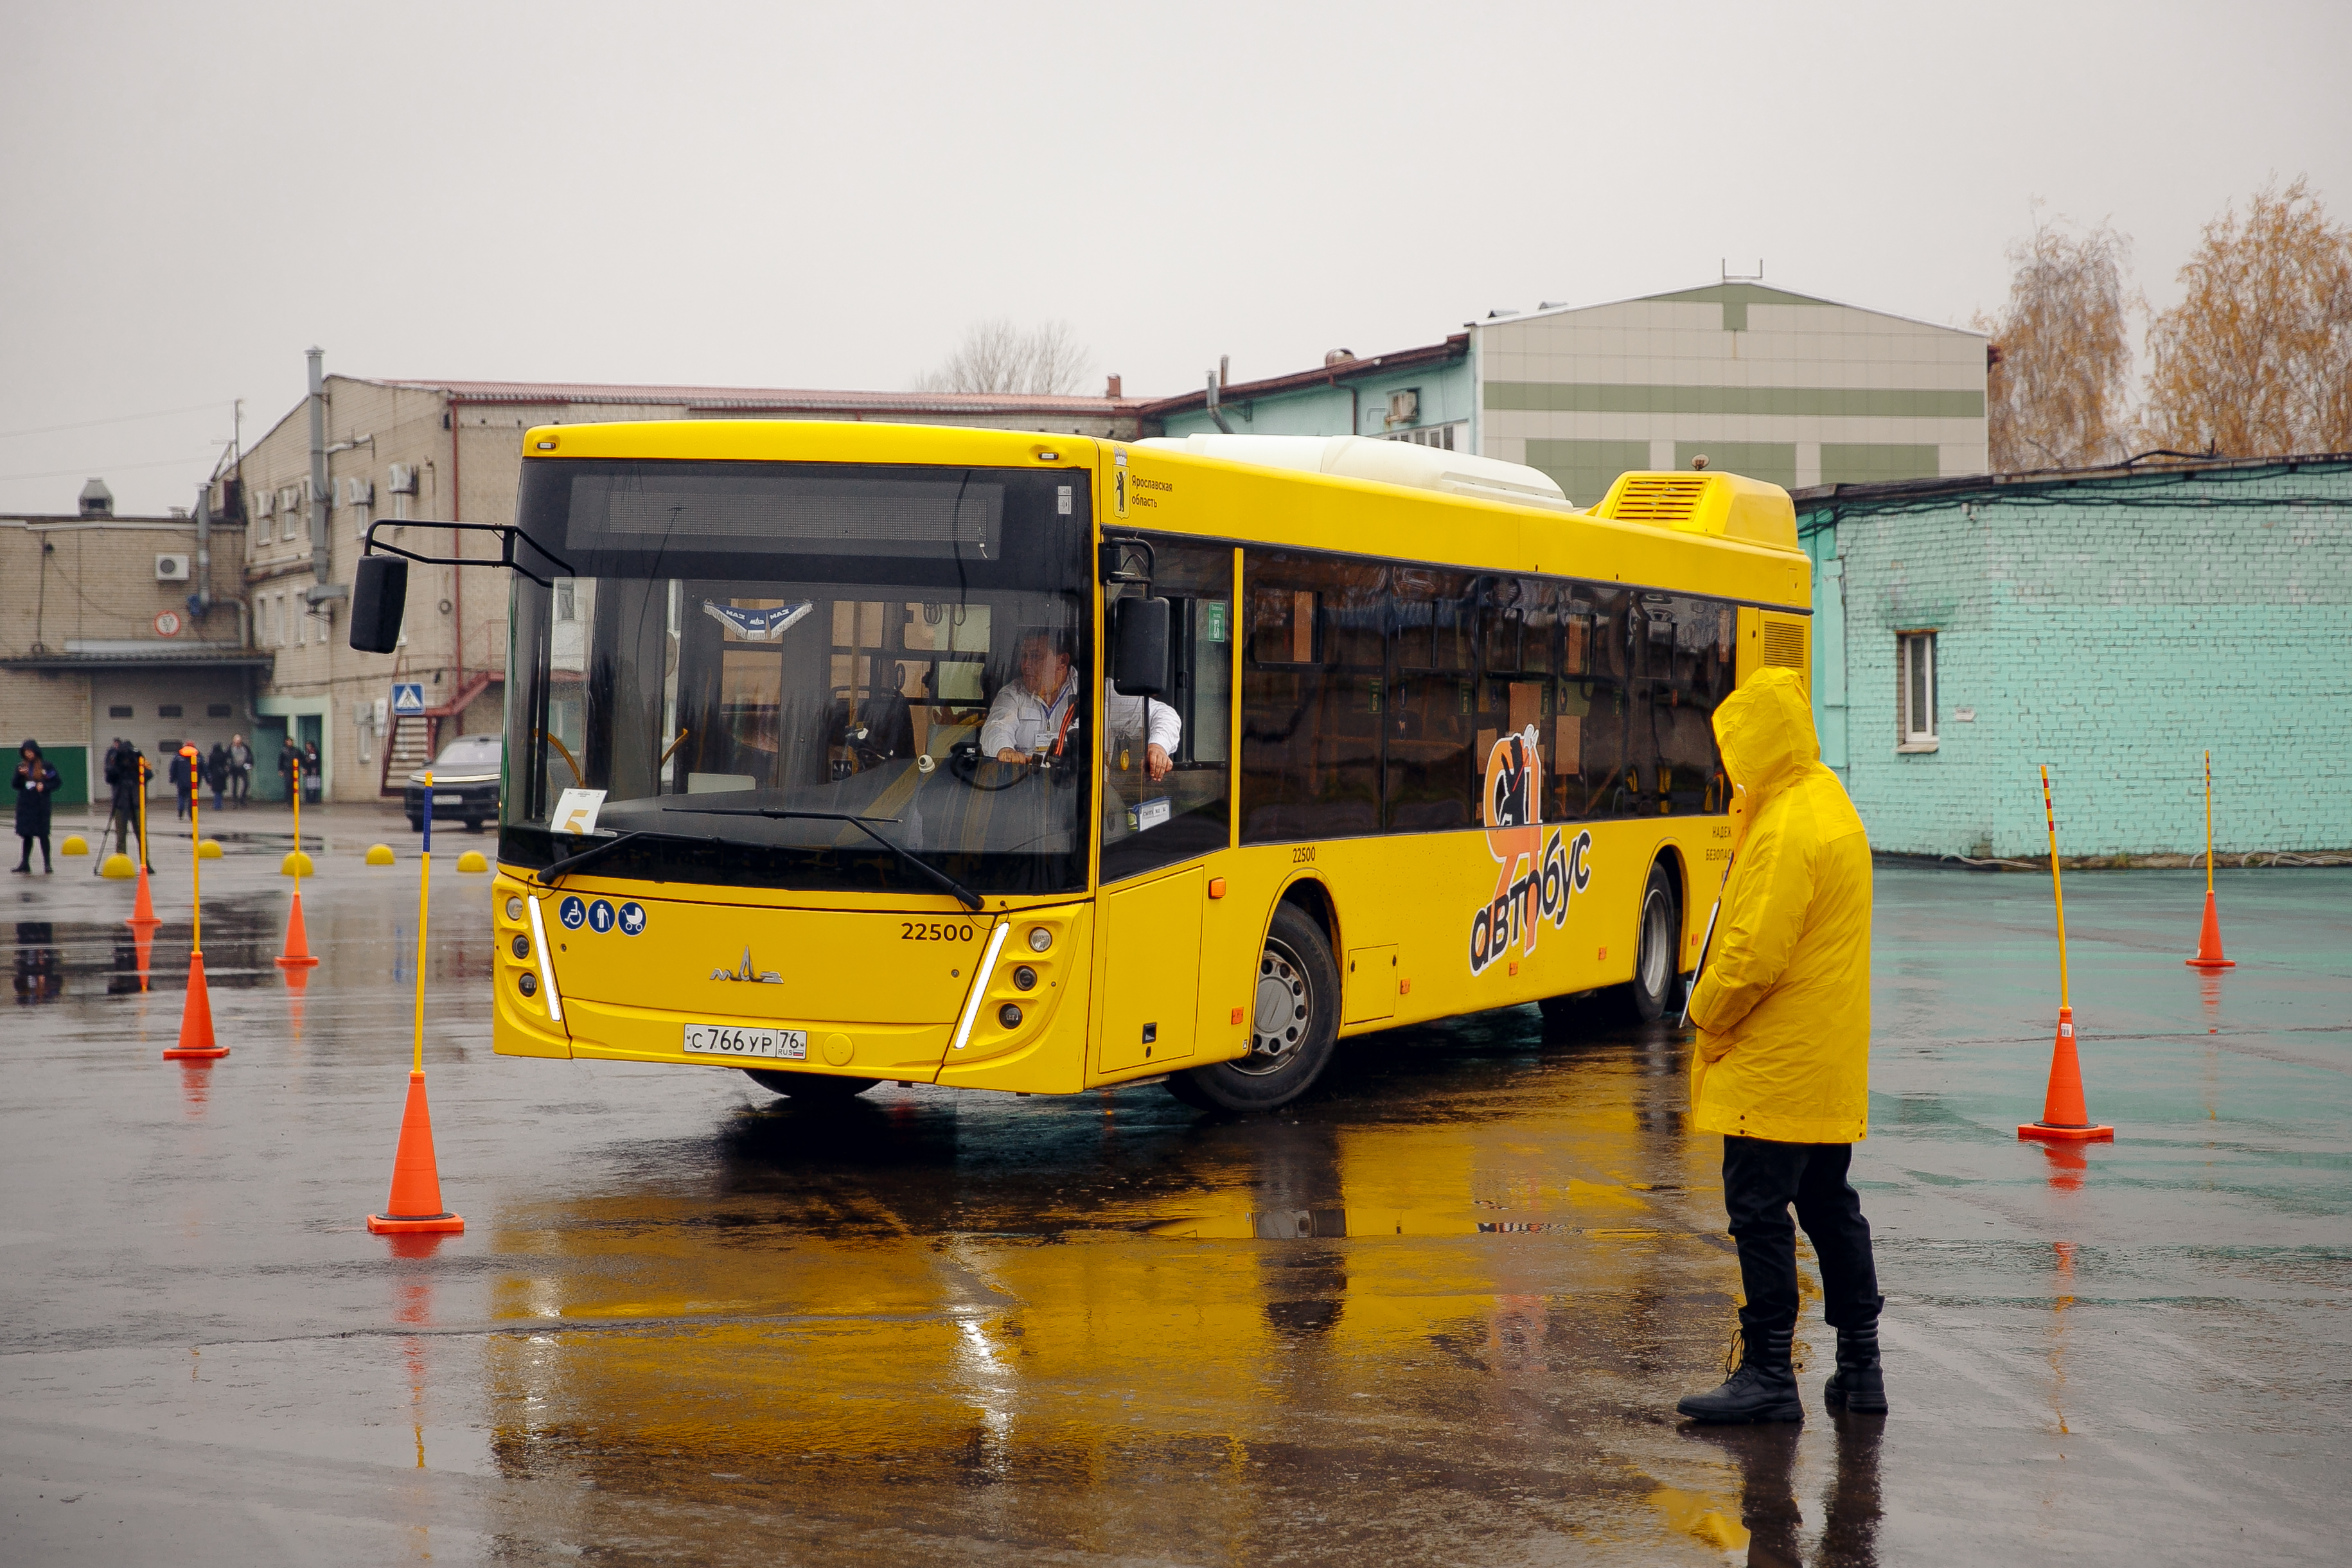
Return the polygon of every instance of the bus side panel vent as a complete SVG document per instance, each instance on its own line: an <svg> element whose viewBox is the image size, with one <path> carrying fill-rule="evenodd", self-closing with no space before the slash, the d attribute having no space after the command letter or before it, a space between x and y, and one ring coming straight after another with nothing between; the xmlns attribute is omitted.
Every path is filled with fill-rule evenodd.
<svg viewBox="0 0 2352 1568"><path fill-rule="evenodd" d="M1762 616L1761 639L1761 663L1764 666L1790 668L1801 674L1809 674L1806 654L1806 627L1803 618L1769 614Z"/></svg>

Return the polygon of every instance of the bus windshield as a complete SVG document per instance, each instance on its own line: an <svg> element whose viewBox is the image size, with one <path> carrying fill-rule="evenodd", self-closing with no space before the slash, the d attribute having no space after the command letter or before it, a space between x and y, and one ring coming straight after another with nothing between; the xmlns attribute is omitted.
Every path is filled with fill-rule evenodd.
<svg viewBox="0 0 2352 1568"><path fill-rule="evenodd" d="M1085 887L1090 777L1082 722L1055 735L1045 766L1000 762L979 748L980 729L998 692L1019 674L1020 643L1043 635L1071 650L1082 681L1091 670L1087 497L1082 472L772 463L538 460L526 464L518 511L521 528L573 572L544 586L516 577L502 857L541 868L623 833L637 836L601 855L593 874L821 892L1057 894ZM577 832L579 797L565 790L601 791L593 835Z"/></svg>

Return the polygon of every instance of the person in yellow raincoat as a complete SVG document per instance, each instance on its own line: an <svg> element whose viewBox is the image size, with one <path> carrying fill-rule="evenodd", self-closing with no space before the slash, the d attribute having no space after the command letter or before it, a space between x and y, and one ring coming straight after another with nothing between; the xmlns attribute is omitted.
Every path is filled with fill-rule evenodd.
<svg viewBox="0 0 2352 1568"><path fill-rule="evenodd" d="M1838 1333L1837 1369L1824 1393L1831 1408L1881 1415L1886 1410L1877 1344L1879 1294L1867 1221L1847 1176L1853 1144L1866 1136L1872 860L1864 827L1837 778L1822 764L1804 684L1793 670L1764 669L1721 703L1712 720L1726 774L1737 789L1734 859L1712 948L1692 996L1689 1015L1699 1030L1690 1072L1695 1126L1724 1134L1724 1195L1743 1276L1742 1364L1718 1389L1682 1399L1679 1412L1701 1422L1796 1421L1803 1418L1790 1354L1800 1302L1791 1203L1820 1260L1827 1321Z"/></svg>

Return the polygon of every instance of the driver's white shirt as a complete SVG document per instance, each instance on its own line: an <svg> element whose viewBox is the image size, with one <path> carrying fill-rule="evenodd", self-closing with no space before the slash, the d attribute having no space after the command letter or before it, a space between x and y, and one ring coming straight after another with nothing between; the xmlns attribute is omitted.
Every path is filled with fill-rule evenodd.
<svg viewBox="0 0 2352 1568"><path fill-rule="evenodd" d="M1078 677L1074 670L1050 704L1038 696L1016 678L998 692L981 733L979 746L982 756L992 758L1006 748L1027 754L1051 747L1061 728L1064 713L1077 695ZM1125 695L1114 685L1108 688L1106 707L1111 738L1160 745L1172 755L1181 736L1181 720L1172 707L1153 698Z"/></svg>

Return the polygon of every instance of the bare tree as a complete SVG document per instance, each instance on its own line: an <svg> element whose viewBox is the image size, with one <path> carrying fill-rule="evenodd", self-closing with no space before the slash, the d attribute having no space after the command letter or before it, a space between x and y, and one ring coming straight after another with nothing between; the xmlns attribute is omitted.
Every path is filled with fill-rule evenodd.
<svg viewBox="0 0 2352 1568"><path fill-rule="evenodd" d="M2188 290L2181 303L2154 318L2147 335L2151 365L2141 433L2147 446L2240 456L2352 450L2352 227L2332 225L2304 178L2282 190L2269 184L2255 194L2242 224L2232 204L2205 227L2201 245L2178 276Z"/></svg>
<svg viewBox="0 0 2352 1568"><path fill-rule="evenodd" d="M1978 317L1977 326L1992 333L1996 351L1988 372L1989 457L1996 472L2089 466L2119 460L2128 423L2126 405L2130 354L2124 277L2129 262L2130 241L2104 223L2084 234L2074 235L2037 221L2032 235L2009 247L2013 274L2008 304L1999 318Z"/></svg>
<svg viewBox="0 0 2352 1568"><path fill-rule="evenodd" d="M1066 394L1077 391L1091 356L1067 322L1055 320L1023 329L1007 318L1000 317L976 323L944 362L919 381L918 391L976 393Z"/></svg>

